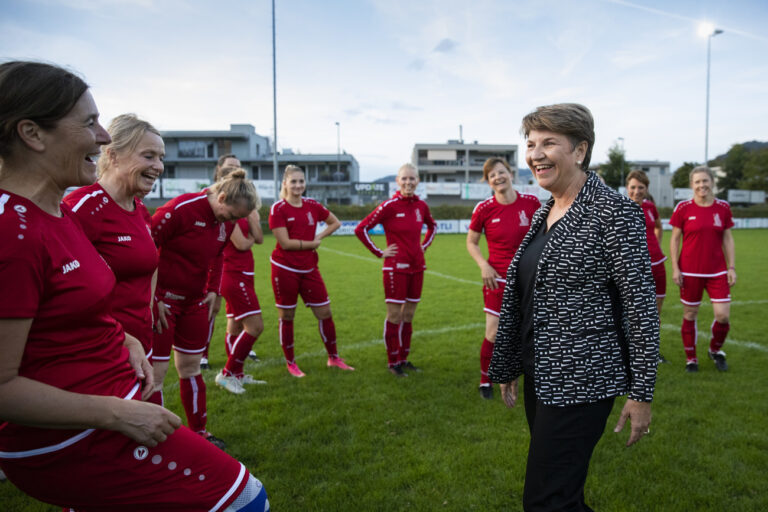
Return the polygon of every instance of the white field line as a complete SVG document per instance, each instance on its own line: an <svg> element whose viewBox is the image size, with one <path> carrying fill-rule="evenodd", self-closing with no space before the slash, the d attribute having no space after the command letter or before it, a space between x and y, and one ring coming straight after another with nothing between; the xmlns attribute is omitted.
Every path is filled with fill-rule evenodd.
<svg viewBox="0 0 768 512"><path fill-rule="evenodd" d="M464 325L423 330L417 330L413 332L413 336L424 336L437 335L460 330L481 329L485 327L485 323L472 323ZM351 344L343 343L339 345L339 349L342 354L350 351L354 351L366 348L371 346L384 344L383 336L375 339L353 343ZM327 353L324 349L319 351L301 353L294 356L297 360L327 357ZM264 360L257 364L260 366L280 366L285 364L284 358L281 357L277 358L272 358Z"/></svg>
<svg viewBox="0 0 768 512"><path fill-rule="evenodd" d="M768 347L760 343L749 341L740 341L727 338L726 343L747 348L768 352ZM371 262L378 263L378 259L370 257L360 256L356 254L321 247L320 249L338 254ZM464 283L482 286L482 282L471 281L440 273L427 270L426 273L440 277ZM473 328L477 326L484 326L484 324L468 324L470 325L460 326L453 328L449 327L442 330L424 331L420 332L424 334L435 334L441 332L447 332L454 329L459 330ZM746 301L732 301L731 305L736 306L768 303L768 300L750 300ZM362 342L349 347L360 347L369 346L376 343L383 343L382 338L374 341ZM680 327L672 324L664 324L660 327L665 330L678 330L679 332ZM709 335L705 332L699 332L699 338L704 339L709 339ZM678 303L665 306L669 308L682 308L682 304ZM318 356L325 353L317 352ZM308 358L313 356L307 354Z"/></svg>
<svg viewBox="0 0 768 512"><path fill-rule="evenodd" d="M748 300L746 301L732 301L729 303L733 306L749 305L756 304L764 304L768 303L768 300ZM682 309L683 304L678 302L673 304L662 306L665 308Z"/></svg>
<svg viewBox="0 0 768 512"><path fill-rule="evenodd" d="M426 270L425 273L431 275L458 282L480 286L482 286L482 281L473 281L429 270ZM322 247L320 247L320 250L328 251L337 254L378 264L380 260L372 257L362 256L355 254Z"/></svg>
<svg viewBox="0 0 768 512"><path fill-rule="evenodd" d="M726 338L725 347L729 345L734 345L757 350L763 352L768 352L768 346L763 345L763 344L751 341L740 341L729 338ZM666 324L662 324L661 328L665 330L680 332L680 325ZM700 331L697 338L709 341L710 335L708 331Z"/></svg>

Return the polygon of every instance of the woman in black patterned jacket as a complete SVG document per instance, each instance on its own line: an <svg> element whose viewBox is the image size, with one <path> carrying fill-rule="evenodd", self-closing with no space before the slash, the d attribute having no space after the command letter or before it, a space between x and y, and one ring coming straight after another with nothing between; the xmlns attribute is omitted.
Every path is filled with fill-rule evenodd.
<svg viewBox="0 0 768 512"><path fill-rule="evenodd" d="M628 447L649 432L659 341L659 324L642 212L636 204L602 184L596 173L587 171L594 142L594 126L591 111L579 104L560 104L538 108L523 119L522 131L527 139L526 160L540 186L552 193L552 198L534 214L531 227L509 267L496 343L489 372L492 380L501 384L502 395L508 407L516 405L518 376L525 375L524 404L531 435L522 505L526 511L591 510L584 502L584 487L591 454L601 436L616 396L629 395L614 431L619 433L628 418L632 422Z"/></svg>

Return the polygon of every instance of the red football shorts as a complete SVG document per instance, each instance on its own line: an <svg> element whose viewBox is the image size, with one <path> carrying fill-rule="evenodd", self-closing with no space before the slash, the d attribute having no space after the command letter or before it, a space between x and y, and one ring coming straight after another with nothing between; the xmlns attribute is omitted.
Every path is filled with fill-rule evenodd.
<svg viewBox="0 0 768 512"><path fill-rule="evenodd" d="M165 317L168 323L168 327L163 329L162 333L155 332L153 342L153 360L162 361L168 361L170 356L171 348L179 352L188 353L203 353L208 342L211 323L208 318L209 306L202 303L202 296L194 300L175 300L171 298L160 296L166 307L166 313Z"/></svg>
<svg viewBox="0 0 768 512"><path fill-rule="evenodd" d="M653 278L655 283L656 293L656 298L664 298L666 295L666 273L664 264L665 263L661 262L656 265L651 266Z"/></svg>
<svg viewBox="0 0 768 512"><path fill-rule="evenodd" d="M492 290L484 286L483 285L484 311L499 318L505 286L505 282L497 279L497 289Z"/></svg>
<svg viewBox="0 0 768 512"><path fill-rule="evenodd" d="M727 280L727 274L723 274L715 277L696 277L683 275L683 285L680 290L681 302L686 305L697 306L701 304L704 290L706 290L711 302L731 302L730 289Z"/></svg>
<svg viewBox="0 0 768 512"><path fill-rule="evenodd" d="M41 501L78 510L113 512L144 511L223 511L241 492L248 480L248 471L242 464L185 427L180 427L164 442L153 448L143 446L115 431L97 430L81 440L56 452L23 458L2 460L2 468L9 479L24 492Z"/></svg>
<svg viewBox="0 0 768 512"><path fill-rule="evenodd" d="M420 301L423 284L423 271L412 273L405 273L390 271L383 271L383 281L385 296L385 302L390 303L401 303L410 302L417 303Z"/></svg>
<svg viewBox="0 0 768 512"><path fill-rule="evenodd" d="M238 321L248 316L261 313L261 308L254 287L254 279L253 275L247 275L237 271L223 272L221 287L221 293L226 301L225 308L227 317Z"/></svg>
<svg viewBox="0 0 768 512"><path fill-rule="evenodd" d="M300 294L306 307L317 307L329 304L330 300L323 280L318 268L305 273L291 271L271 264L271 277L276 306L285 309L295 308Z"/></svg>

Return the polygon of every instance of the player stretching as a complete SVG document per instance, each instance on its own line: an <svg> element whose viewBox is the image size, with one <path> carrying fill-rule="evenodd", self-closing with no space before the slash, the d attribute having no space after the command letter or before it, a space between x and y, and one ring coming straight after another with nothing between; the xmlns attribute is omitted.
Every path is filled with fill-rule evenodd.
<svg viewBox="0 0 768 512"><path fill-rule="evenodd" d="M175 351L175 362L179 377L181 398L190 428L221 447L224 443L207 432L206 386L200 371L200 361L208 341L208 329L215 300L220 291L222 267L222 253L235 225L229 221L245 217L255 208L257 196L255 188L245 177L245 171L238 170L199 193L182 194L157 209L152 218L152 233L160 252L160 259L156 294L158 315L156 323L157 331L154 341L155 382L160 389L167 370L172 346Z"/></svg>
<svg viewBox="0 0 768 512"><path fill-rule="evenodd" d="M243 366L256 340L263 331L263 323L260 306L254 288L254 260L251 248L253 244L262 244L263 237L258 210L262 204L257 196L256 207L246 218L238 219L223 253L224 259L221 292L226 301L227 330L225 340L225 346L228 359L226 364L215 380L218 385L235 394L241 394L245 392L244 384L267 384L262 380L256 380L250 375L244 374ZM239 170L239 167L222 167L216 179L221 180L233 172Z"/></svg>

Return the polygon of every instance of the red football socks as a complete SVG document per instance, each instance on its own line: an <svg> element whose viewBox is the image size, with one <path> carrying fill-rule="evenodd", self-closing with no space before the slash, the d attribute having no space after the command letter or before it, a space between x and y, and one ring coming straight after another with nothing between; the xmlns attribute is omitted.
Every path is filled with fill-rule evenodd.
<svg viewBox="0 0 768 512"><path fill-rule="evenodd" d="M294 342L293 321L279 319L279 339L287 363L291 364L295 364L294 347Z"/></svg>
<svg viewBox="0 0 768 512"><path fill-rule="evenodd" d="M189 428L195 432L200 433L206 430L207 415L206 394L206 386L201 374L193 377L184 379L179 378L181 400L186 414Z"/></svg>
<svg viewBox="0 0 768 512"><path fill-rule="evenodd" d="M686 356L687 362L697 362L696 349L697 326L695 320L689 320L683 319L681 330L681 334Z"/></svg>
<svg viewBox="0 0 768 512"><path fill-rule="evenodd" d="M335 325L331 316L328 318L319 320L318 323L319 331L327 352L330 357L338 357L338 354L336 342L336 336Z"/></svg>
<svg viewBox="0 0 768 512"><path fill-rule="evenodd" d="M488 376L488 370L491 360L493 352L494 344L484 337L481 348L480 360L481 366L481 377L480 384L490 384L491 382Z"/></svg>

